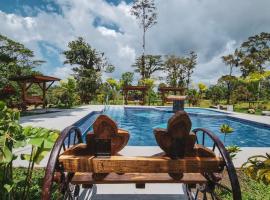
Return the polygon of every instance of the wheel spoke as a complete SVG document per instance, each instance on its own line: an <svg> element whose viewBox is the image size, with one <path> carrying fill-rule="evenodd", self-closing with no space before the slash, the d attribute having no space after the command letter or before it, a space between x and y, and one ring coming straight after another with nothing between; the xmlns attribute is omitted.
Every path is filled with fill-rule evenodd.
<svg viewBox="0 0 270 200"><path fill-rule="evenodd" d="M195 200L197 199L199 191L199 189L196 189L195 198Z"/></svg>

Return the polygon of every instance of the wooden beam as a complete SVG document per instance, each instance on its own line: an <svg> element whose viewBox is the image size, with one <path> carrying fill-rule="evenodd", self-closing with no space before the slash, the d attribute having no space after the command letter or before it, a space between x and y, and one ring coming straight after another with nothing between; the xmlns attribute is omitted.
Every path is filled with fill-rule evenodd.
<svg viewBox="0 0 270 200"><path fill-rule="evenodd" d="M55 81L52 81L48 86L46 89L46 91L52 86Z"/></svg>
<svg viewBox="0 0 270 200"><path fill-rule="evenodd" d="M28 83L30 84L26 87L26 91L31 87L33 83Z"/></svg>
<svg viewBox="0 0 270 200"><path fill-rule="evenodd" d="M98 173L109 173L113 172L118 173L193 173L214 172L218 172L222 163L221 159L215 158L210 158L190 157L186 157L182 159L173 160L167 157L131 157L117 156L113 156L110 158L93 158L89 160L89 164L93 166L93 172Z"/></svg>
<svg viewBox="0 0 270 200"><path fill-rule="evenodd" d="M102 180L94 180L92 177L92 173L84 173L76 172L71 181L72 184L122 184L139 183L137 184L146 183L184 183L189 184L196 183L198 184L207 182L206 178L201 174L199 173L193 173L185 174L185 172L183 176L180 180L176 180L172 178L166 173L155 174L137 173L131 173L120 175L114 173L110 174L107 176Z"/></svg>
<svg viewBox="0 0 270 200"><path fill-rule="evenodd" d="M105 173L109 173L113 172L118 173L195 173L212 172L216 172L220 171L220 166L223 165L223 161L220 159L215 157L213 158L187 157L180 159L173 160L168 157L134 157L116 156L112 156L108 158L98 158L91 155L86 155L82 156L76 155L62 155L59 157L59 161L63 164L65 171L72 172L84 172Z"/></svg>

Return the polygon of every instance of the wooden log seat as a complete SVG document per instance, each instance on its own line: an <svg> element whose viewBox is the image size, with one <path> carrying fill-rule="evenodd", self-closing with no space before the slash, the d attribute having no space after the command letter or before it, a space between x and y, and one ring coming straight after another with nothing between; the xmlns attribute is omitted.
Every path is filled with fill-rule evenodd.
<svg viewBox="0 0 270 200"><path fill-rule="evenodd" d="M115 155L125 147L128 142L129 138L129 134L128 131L118 128L116 123L106 115L100 115L95 121L93 125L93 132L89 132L87 135L87 145L88 147L93 153L94 154L98 151L97 146L97 142L98 140L103 141L101 140L106 141L106 140L110 143L110 147L111 146L109 150L111 155Z"/></svg>

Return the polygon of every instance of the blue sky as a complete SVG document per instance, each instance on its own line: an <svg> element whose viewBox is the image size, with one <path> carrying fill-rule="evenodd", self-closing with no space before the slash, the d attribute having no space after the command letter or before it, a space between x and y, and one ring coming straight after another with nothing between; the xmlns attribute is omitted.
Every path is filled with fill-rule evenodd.
<svg viewBox="0 0 270 200"><path fill-rule="evenodd" d="M67 47L68 42L80 36L84 37L90 45L104 53L111 63L116 66L116 71L109 75L118 79L123 72L133 70L131 66L136 58L142 51L141 43L142 33L135 18L129 14L132 0L19 0L0 0L0 22L1 26L0 33L24 44L35 52L36 57L47 62L38 69L45 74L66 78L72 73L71 66L63 64L64 58L62 53ZM270 33L270 14L269 10L270 0L225 0L155 0L158 12L158 23L146 33L146 53L151 54L169 55L167 54L185 55L194 50L198 55L198 65L193 76L194 82L202 82L209 84L216 82L218 77L228 72L228 68L222 63L221 56L231 53L245 40L250 36L264 31ZM108 77L105 73L104 78Z"/></svg>

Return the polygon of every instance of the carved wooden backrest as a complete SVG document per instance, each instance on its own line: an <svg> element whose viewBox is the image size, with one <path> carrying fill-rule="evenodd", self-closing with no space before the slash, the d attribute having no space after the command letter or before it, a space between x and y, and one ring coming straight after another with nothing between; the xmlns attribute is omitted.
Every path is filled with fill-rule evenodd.
<svg viewBox="0 0 270 200"><path fill-rule="evenodd" d="M121 150L125 147L128 142L129 138L129 132L122 129L118 129L117 125L112 119L105 115L100 115L95 121L93 125L93 133L91 133L91 132L87 134L87 144L90 149L95 153L97 150L98 145L102 145L102 143L97 144L99 143L97 141L101 142L103 141L107 142L109 141L111 146L110 153L111 155L115 155Z"/></svg>
<svg viewBox="0 0 270 200"><path fill-rule="evenodd" d="M188 115L185 111L177 111L168 121L167 129L155 129L154 132L156 140L158 144L165 153L172 158L180 158L185 156L186 152L191 151L192 151L196 140L196 136L191 133L190 135L191 127L191 121Z"/></svg>

